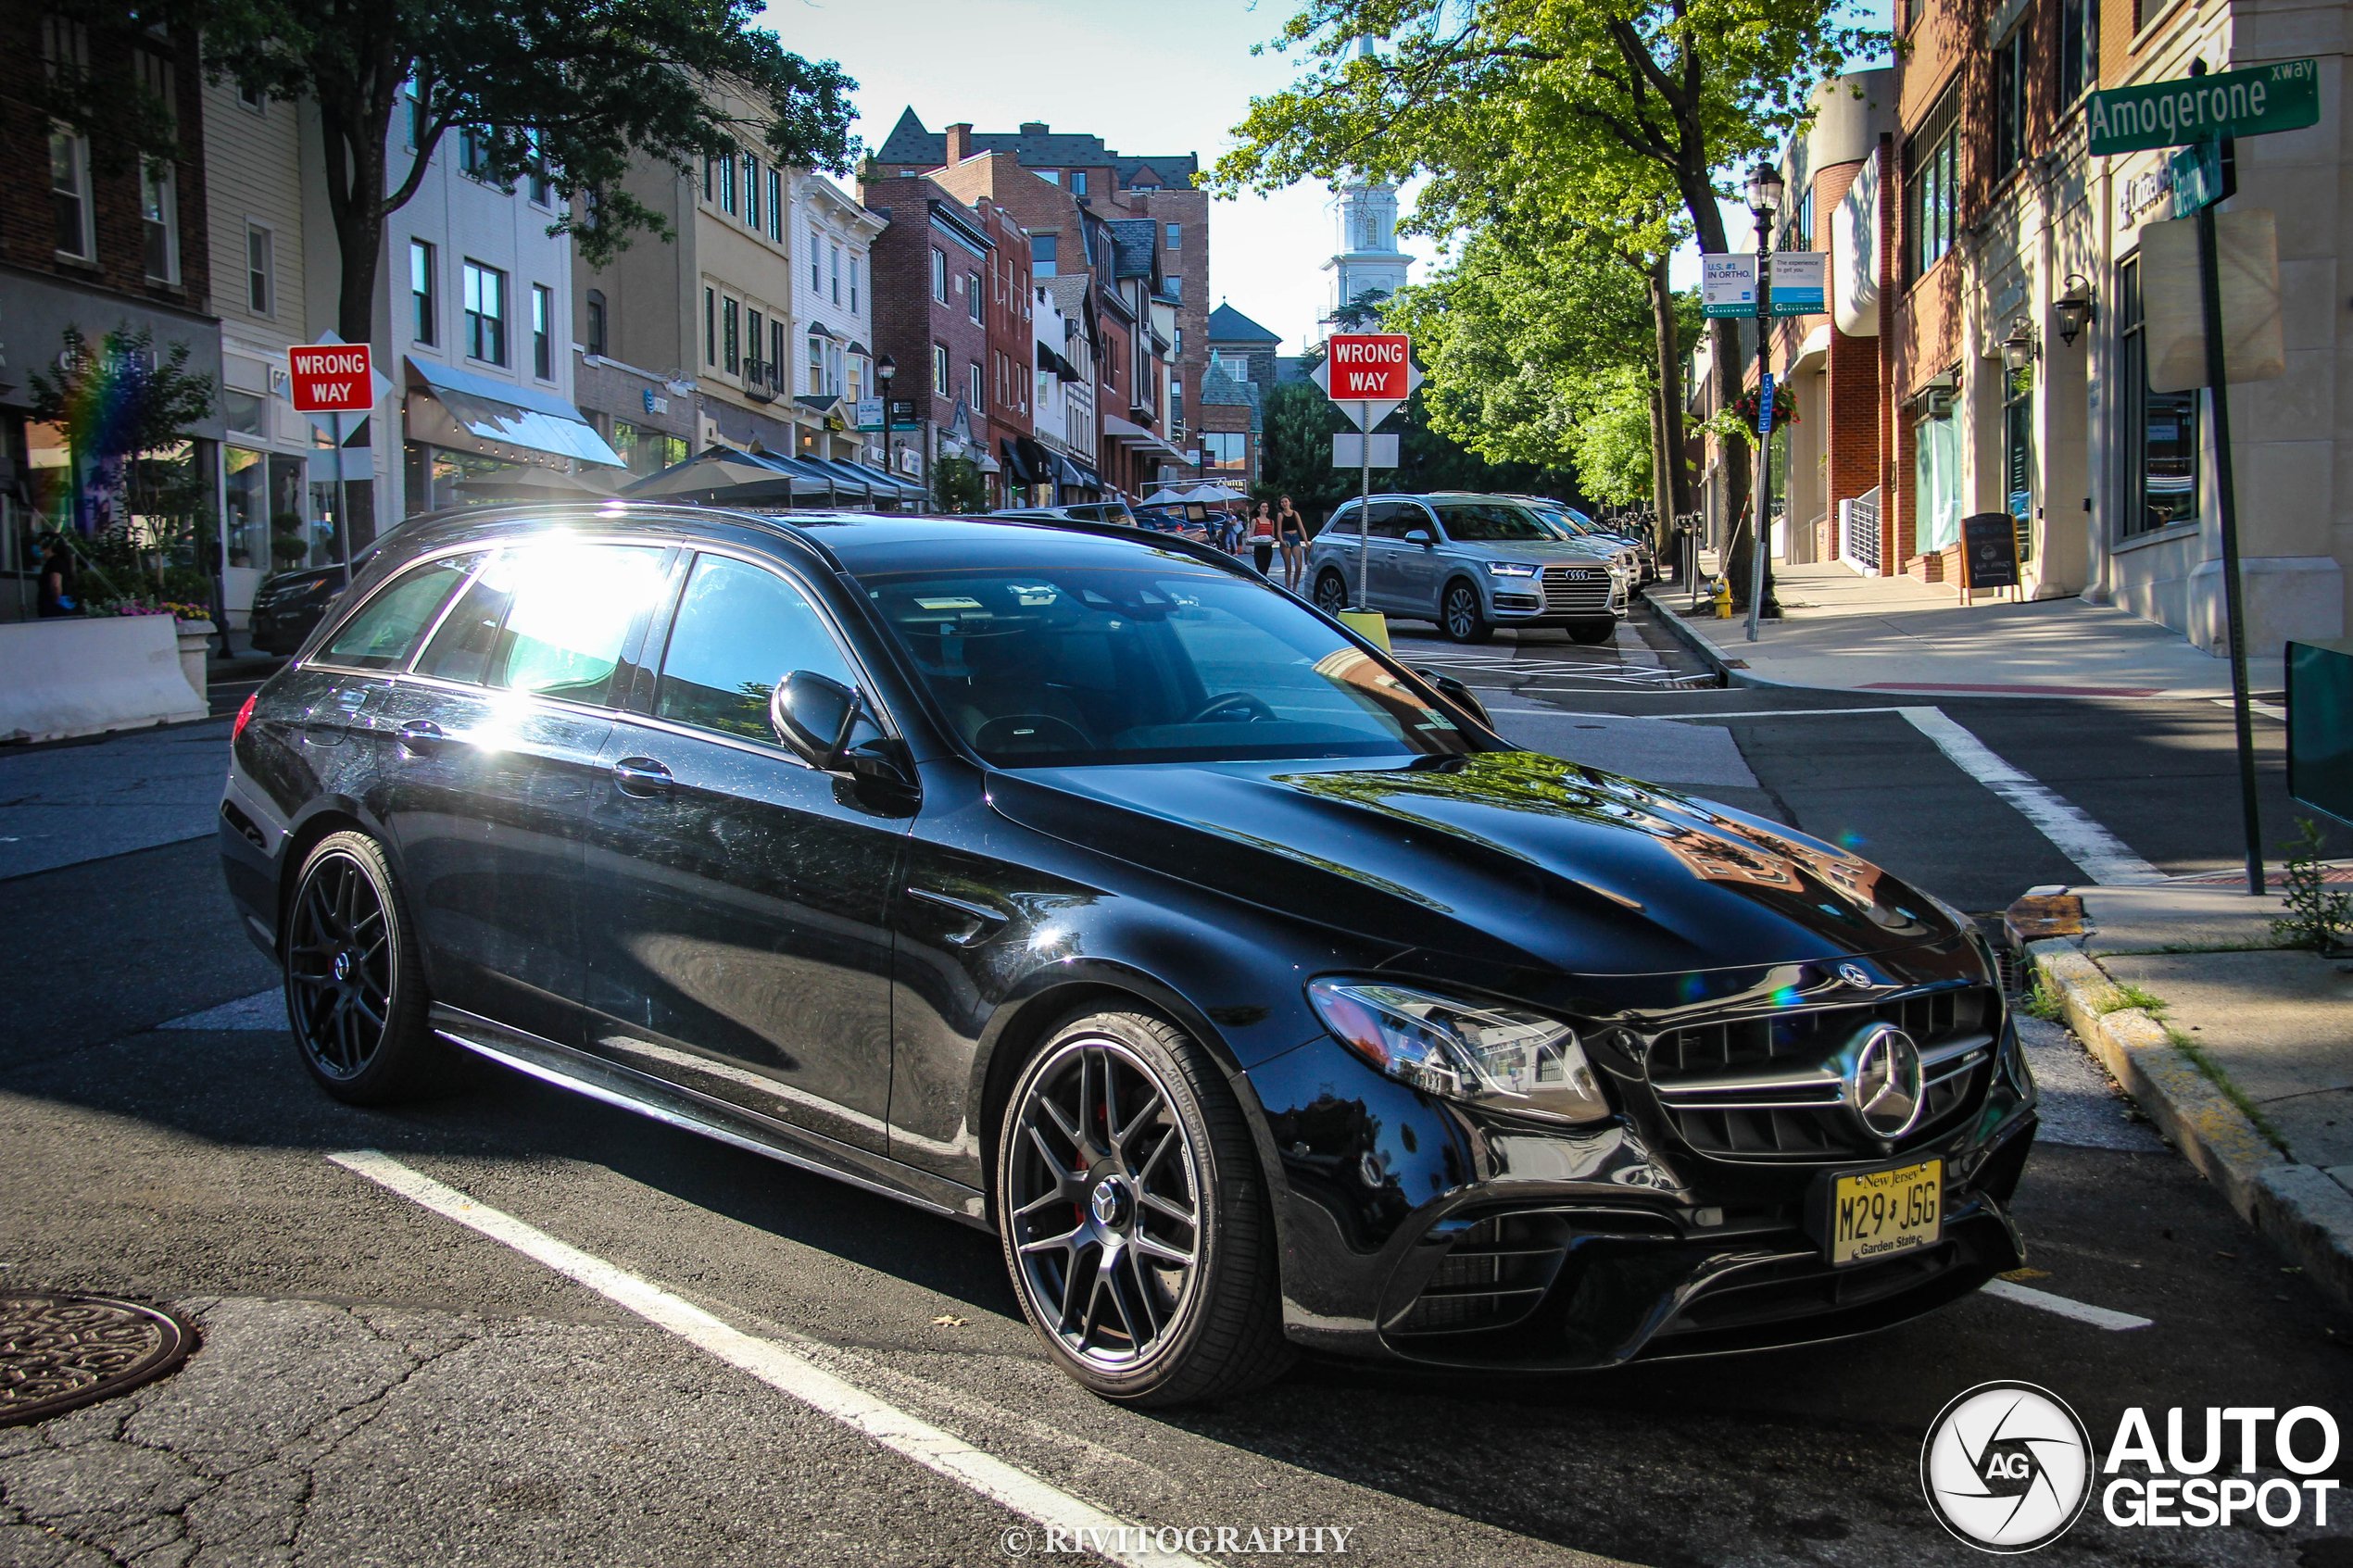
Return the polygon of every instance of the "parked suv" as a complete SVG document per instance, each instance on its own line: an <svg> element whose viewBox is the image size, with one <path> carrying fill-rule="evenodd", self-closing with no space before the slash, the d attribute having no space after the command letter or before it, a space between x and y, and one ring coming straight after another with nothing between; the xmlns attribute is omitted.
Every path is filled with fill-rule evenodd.
<svg viewBox="0 0 2353 1568"><path fill-rule="evenodd" d="M1658 579L1655 546L1646 535L1628 533L1601 522L1556 499L1540 496L1518 497L1543 519L1554 523L1566 537L1591 539L1609 546L1620 553L1617 558L1628 566L1628 573L1637 588Z"/></svg>
<svg viewBox="0 0 2353 1568"><path fill-rule="evenodd" d="M1365 608L1402 618L1434 621L1447 639L1464 644L1487 642L1498 627L1559 627L1580 644L1606 644L1626 612L1627 570L1618 562L1618 548L1598 540L1567 539L1522 502L1506 497L1459 493L1372 496L1362 542ZM1356 601L1360 569L1359 511L1366 505L1360 497L1340 506L1310 546L1307 572L1315 604L1331 614Z"/></svg>
<svg viewBox="0 0 2353 1568"><path fill-rule="evenodd" d="M1236 1394L1277 1374L1296 1347L1454 1368L1567 1369L1813 1341L1882 1327L1946 1304L2022 1261L2006 1209L2032 1142L2034 1093L1983 938L1968 918L1845 849L1731 808L1511 746L1464 688L1416 672L1214 548L1107 525L610 504L480 508L405 528L234 720L219 840L240 922L281 970L299 1069L334 1098L367 1105L459 1087L459 1050L997 1233L1014 1295L1055 1364L1106 1398L1146 1404ZM1864 1354L1899 1361L1932 1337Z"/></svg>

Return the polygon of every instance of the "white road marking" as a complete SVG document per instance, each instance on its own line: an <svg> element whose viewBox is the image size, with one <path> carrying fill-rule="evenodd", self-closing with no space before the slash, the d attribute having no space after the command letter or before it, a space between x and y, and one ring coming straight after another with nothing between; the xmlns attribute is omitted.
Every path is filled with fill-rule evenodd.
<svg viewBox="0 0 2353 1568"><path fill-rule="evenodd" d="M1998 1278L1984 1284L1982 1293L2050 1312L2109 1331L2126 1331L2152 1325L2151 1319L2083 1303Z"/></svg>
<svg viewBox="0 0 2353 1568"><path fill-rule="evenodd" d="M2288 717L2286 709L2283 706L2260 701L2250 698L2248 706L2251 712L2284 722ZM2234 697L2213 697L2208 700L2224 709L2233 709Z"/></svg>
<svg viewBox="0 0 2353 1568"><path fill-rule="evenodd" d="M1071 1532L1089 1530L1096 1553L1133 1568L1210 1568L1199 1560L1180 1554L1121 1552L1114 1543L1135 1539L1140 1528L986 1452L819 1368L784 1345L742 1332L670 1292L601 1261L371 1149L329 1154L331 1161L535 1260L911 1460L1040 1524Z"/></svg>
<svg viewBox="0 0 2353 1568"><path fill-rule="evenodd" d="M2094 883L2105 884L2147 884L2164 880L2164 872L2136 854L2084 811L1999 757L1962 725L1933 707L1905 707L1896 710L1931 741L1950 760L2017 809Z"/></svg>

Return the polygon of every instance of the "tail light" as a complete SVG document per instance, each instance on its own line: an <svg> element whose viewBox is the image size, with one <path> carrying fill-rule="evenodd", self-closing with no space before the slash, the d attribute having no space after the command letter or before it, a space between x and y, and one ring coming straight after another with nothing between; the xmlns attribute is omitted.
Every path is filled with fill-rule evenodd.
<svg viewBox="0 0 2353 1568"><path fill-rule="evenodd" d="M233 745L249 722L258 702L258 692L248 696L236 713L233 725L232 741Z"/></svg>

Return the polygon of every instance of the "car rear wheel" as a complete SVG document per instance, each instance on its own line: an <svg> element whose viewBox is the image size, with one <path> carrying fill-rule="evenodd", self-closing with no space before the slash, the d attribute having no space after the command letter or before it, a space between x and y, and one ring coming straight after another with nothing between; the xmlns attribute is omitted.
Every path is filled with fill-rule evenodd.
<svg viewBox="0 0 2353 1568"><path fill-rule="evenodd" d="M434 1093L448 1084L453 1053L431 1034L416 936L396 877L377 841L359 832L338 832L320 841L303 863L289 913L282 957L289 1019L305 1068L326 1093L349 1104L382 1104Z"/></svg>
<svg viewBox="0 0 2353 1568"><path fill-rule="evenodd" d="M1607 644L1615 639L1616 621L1592 621L1573 623L1567 628L1572 642L1586 646L1598 646Z"/></svg>
<svg viewBox="0 0 2353 1568"><path fill-rule="evenodd" d="M1441 600L1440 623L1441 632L1450 641L1466 644L1480 644L1491 640L1495 629L1486 617L1477 590L1470 583L1458 579L1449 583Z"/></svg>
<svg viewBox="0 0 2353 1568"><path fill-rule="evenodd" d="M1000 1133L994 1192L1006 1262L1023 1309L1056 1363L1102 1398L1137 1405L1166 1405L1233 1396L1278 1376L1291 1358L1281 1326L1272 1221L1248 1125L1223 1077L1189 1036L1164 1021L1139 1013L1106 1011L1073 1017L1054 1031L1015 1084Z"/></svg>
<svg viewBox="0 0 2353 1568"><path fill-rule="evenodd" d="M1345 580L1338 571L1327 568L1317 578L1315 594L1315 602L1317 608L1328 615L1336 616L1348 607L1349 594Z"/></svg>

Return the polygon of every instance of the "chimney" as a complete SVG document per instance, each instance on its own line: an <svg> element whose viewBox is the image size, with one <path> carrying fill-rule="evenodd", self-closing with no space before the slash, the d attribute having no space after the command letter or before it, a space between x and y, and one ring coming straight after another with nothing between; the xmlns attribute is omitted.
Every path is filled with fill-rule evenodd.
<svg viewBox="0 0 2353 1568"><path fill-rule="evenodd" d="M971 156L971 139L973 125L968 122L947 126L945 132L945 163L951 167L959 164Z"/></svg>
<svg viewBox="0 0 2353 1568"><path fill-rule="evenodd" d="M1049 132L1049 125L1043 122L1022 122L1019 126L1019 134L1026 136L1043 136Z"/></svg>

